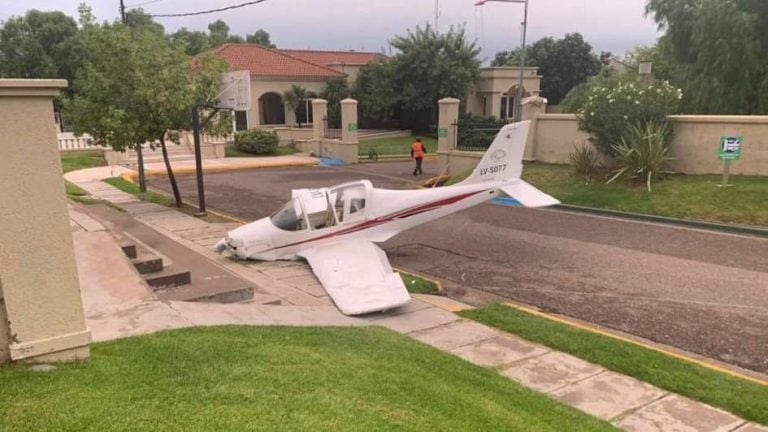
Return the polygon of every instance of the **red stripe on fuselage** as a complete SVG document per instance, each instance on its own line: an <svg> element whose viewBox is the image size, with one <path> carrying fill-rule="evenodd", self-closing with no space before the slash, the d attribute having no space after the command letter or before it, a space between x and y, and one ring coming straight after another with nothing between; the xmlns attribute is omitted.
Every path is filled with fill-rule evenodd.
<svg viewBox="0 0 768 432"><path fill-rule="evenodd" d="M265 251L270 251L325 239L356 232L386 223L398 219L402 219L439 208L443 206L453 204L471 196L486 192L487 190L482 191L467 193L414 207L407 209L385 216L366 221L354 226L341 230L298 242L272 248Z"/></svg>

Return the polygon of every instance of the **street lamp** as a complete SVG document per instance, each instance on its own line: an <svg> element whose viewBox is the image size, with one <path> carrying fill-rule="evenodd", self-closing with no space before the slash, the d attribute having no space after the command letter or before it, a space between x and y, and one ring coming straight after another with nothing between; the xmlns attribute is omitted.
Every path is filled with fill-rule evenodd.
<svg viewBox="0 0 768 432"><path fill-rule="evenodd" d="M516 123L521 120L524 75L526 54L526 39L527 31L528 9L528 0L480 0L475 3L475 6L481 6L488 2L520 3L524 4L524 19L522 23L522 44L520 60L520 73L515 105L515 110L513 119Z"/></svg>

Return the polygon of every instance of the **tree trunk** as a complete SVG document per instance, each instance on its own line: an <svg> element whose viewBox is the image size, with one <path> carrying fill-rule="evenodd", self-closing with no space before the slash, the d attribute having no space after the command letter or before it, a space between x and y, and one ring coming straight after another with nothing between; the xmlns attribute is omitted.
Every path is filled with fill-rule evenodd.
<svg viewBox="0 0 768 432"><path fill-rule="evenodd" d="M175 201L178 208L182 207L182 201L181 197L175 177L170 163L168 154L165 142L165 138L164 136L160 138L161 147L164 161L168 175L169 180L173 191Z"/></svg>

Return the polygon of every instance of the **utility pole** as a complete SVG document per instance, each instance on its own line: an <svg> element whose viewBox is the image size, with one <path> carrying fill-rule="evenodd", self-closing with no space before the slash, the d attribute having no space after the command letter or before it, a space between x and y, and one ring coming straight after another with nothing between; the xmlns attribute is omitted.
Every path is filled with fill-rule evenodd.
<svg viewBox="0 0 768 432"><path fill-rule="evenodd" d="M520 74L516 98L516 104L514 117L514 121L517 122L521 121L522 117L522 108L523 88L526 54L526 42L528 18L528 0L525 0L524 7L524 18L522 24L522 46L521 51Z"/></svg>
<svg viewBox="0 0 768 432"><path fill-rule="evenodd" d="M438 29L439 9L439 0L435 0L434 3L434 29L435 33L438 33Z"/></svg>
<svg viewBox="0 0 768 432"><path fill-rule="evenodd" d="M137 159L139 175L139 184L140 192L145 193L147 189L146 188L146 182L142 147L144 143L137 143L136 147ZM120 9L121 21L125 26L127 23L127 19L125 7L124 0L120 0Z"/></svg>

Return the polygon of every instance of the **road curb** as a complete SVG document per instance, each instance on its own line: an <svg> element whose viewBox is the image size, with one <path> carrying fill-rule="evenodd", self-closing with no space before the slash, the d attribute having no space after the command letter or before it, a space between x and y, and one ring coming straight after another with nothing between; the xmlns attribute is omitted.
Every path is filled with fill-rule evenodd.
<svg viewBox="0 0 768 432"><path fill-rule="evenodd" d="M526 306L516 302L503 302L502 305L535 316L588 332L596 334L634 345L694 364L721 373L754 383L766 386L768 386L768 382L764 379L707 361L706 357L698 358L679 352L674 351L663 347L622 336L600 326L595 324L583 324L575 321L563 316L551 314L534 307Z"/></svg>
<svg viewBox="0 0 768 432"><path fill-rule="evenodd" d="M227 172L252 169L269 168L279 168L305 166L314 166L318 165L318 161L308 162L295 162L288 162L268 164L259 163L217 166L203 167L203 174ZM196 173L196 167L180 167L173 169L174 175L191 175ZM145 171L145 177L151 177L166 176L168 172L164 169L150 169ZM124 176L129 176L134 179L138 177L138 171L124 174Z"/></svg>
<svg viewBox="0 0 768 432"><path fill-rule="evenodd" d="M635 220L690 227L707 230L739 234L745 234L760 237L768 237L768 228L764 228L752 226L720 223L652 215L597 208L588 207L566 204L560 204L552 207L561 210L630 219Z"/></svg>

